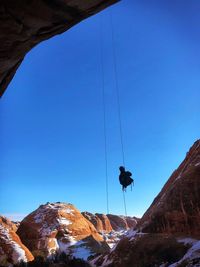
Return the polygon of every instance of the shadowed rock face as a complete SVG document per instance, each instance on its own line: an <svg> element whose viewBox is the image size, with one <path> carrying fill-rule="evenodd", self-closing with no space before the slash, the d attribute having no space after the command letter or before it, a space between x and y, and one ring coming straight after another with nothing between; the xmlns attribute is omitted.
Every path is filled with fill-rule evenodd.
<svg viewBox="0 0 200 267"><path fill-rule="evenodd" d="M169 179L142 218L137 228L144 232L155 233L174 233L178 234L191 235L195 237L200 237L200 140L196 141L187 154L186 157L179 167L174 172Z"/></svg>
<svg viewBox="0 0 200 267"><path fill-rule="evenodd" d="M112 231L112 228L109 220L106 215L102 214L94 214L87 212L82 212L82 215L88 220L92 223L99 233L100 232L104 232L108 233Z"/></svg>
<svg viewBox="0 0 200 267"><path fill-rule="evenodd" d="M125 229L127 230L131 228L134 228L136 226L140 219L135 217L124 216L120 216L109 214L106 216L109 218L112 228L117 231L121 229Z"/></svg>
<svg viewBox="0 0 200 267"><path fill-rule="evenodd" d="M82 215L94 225L98 232L102 232L109 233L114 230L114 231L127 230L135 227L139 220L138 218L134 217L123 216L108 214L107 215L98 213L94 214L87 212L82 212Z"/></svg>
<svg viewBox="0 0 200 267"><path fill-rule="evenodd" d="M17 69L28 51L30 50L40 42L50 38L55 35L62 33L84 19L102 10L112 4L119 0L41 0L20 0L16 1L12 0L0 0L0 41L1 45L0 50L0 97L3 94L13 77Z"/></svg>
<svg viewBox="0 0 200 267"><path fill-rule="evenodd" d="M120 240L115 249L111 251L111 253L107 255L103 255L99 257L94 260L95 266L116 267L146 267L167 266L171 266L170 264L174 263L180 260L184 256L187 251L189 247L183 244L178 242L173 236L165 234L149 234L141 235L139 234L133 237L135 238L126 237ZM185 265L178 265L177 263L176 267L187 266ZM186 265L189 266L196 266L194 265Z"/></svg>

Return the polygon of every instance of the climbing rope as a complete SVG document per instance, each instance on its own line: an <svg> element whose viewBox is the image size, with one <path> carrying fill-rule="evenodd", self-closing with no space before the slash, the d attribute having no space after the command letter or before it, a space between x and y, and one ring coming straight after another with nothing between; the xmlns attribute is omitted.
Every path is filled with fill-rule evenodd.
<svg viewBox="0 0 200 267"><path fill-rule="evenodd" d="M118 73L117 65L116 54L115 42L114 35L114 31L113 22L112 13L110 10L110 19L111 29L112 45L113 57L114 69L115 87L116 94L117 98L117 102L118 118L119 123L120 137L121 146L122 158L123 165L125 168L125 156L124 151L123 134L122 127L121 110L120 97L119 90Z"/></svg>
<svg viewBox="0 0 200 267"><path fill-rule="evenodd" d="M125 168L125 156L124 149L123 136L122 125L121 112L120 95L119 90L118 73L116 55L116 51L114 33L113 20L112 15L112 11L110 11L110 19L111 29L112 45L113 57L114 69L115 85L115 89L117 98L118 116L119 125L120 135L121 146L122 156L123 165ZM124 205L125 216L127 216L127 211L126 204L125 193L123 189L122 191L123 195L123 199Z"/></svg>
<svg viewBox="0 0 200 267"><path fill-rule="evenodd" d="M107 144L106 113L106 109L105 88L105 74L104 70L103 49L103 35L102 28L103 30L102 21L101 19L100 24L100 56L101 74L102 80L101 78L102 96L103 108L104 140L105 164L105 174L106 180L105 184L106 190L107 214L109 214L109 197L108 176L108 169ZM120 95L119 90L118 73L116 55L116 49L114 43L115 43L114 36L113 21L112 16L112 12L110 12L111 35L112 41L112 45L114 72L115 87L117 102L118 119L119 125L120 141L121 145L121 149L123 166L125 167L125 156L124 149L123 136L122 125L121 112ZM125 193L123 190L123 198L125 214L127 217L127 211L126 204Z"/></svg>
<svg viewBox="0 0 200 267"><path fill-rule="evenodd" d="M103 30L102 24L102 20L100 20L100 53L101 77L102 77L101 81L102 93L103 111L103 120L104 142L104 146L105 164L105 175L106 179L105 184L106 194L106 198L107 214L109 214L109 198L108 179L108 167L107 146L106 121L106 111L105 92L105 74L104 69L103 50L103 35L102 28Z"/></svg>
<svg viewBox="0 0 200 267"><path fill-rule="evenodd" d="M126 204L125 193L123 189L123 198L124 204L125 216L127 216L127 211Z"/></svg>

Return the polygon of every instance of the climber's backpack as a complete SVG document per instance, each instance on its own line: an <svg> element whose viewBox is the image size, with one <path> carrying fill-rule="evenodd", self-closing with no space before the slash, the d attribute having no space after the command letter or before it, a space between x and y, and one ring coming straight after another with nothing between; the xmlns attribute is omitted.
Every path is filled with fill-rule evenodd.
<svg viewBox="0 0 200 267"><path fill-rule="evenodd" d="M132 184L133 180L130 176L132 175L132 173L128 171L126 171L125 174L124 186L130 186L128 185Z"/></svg>

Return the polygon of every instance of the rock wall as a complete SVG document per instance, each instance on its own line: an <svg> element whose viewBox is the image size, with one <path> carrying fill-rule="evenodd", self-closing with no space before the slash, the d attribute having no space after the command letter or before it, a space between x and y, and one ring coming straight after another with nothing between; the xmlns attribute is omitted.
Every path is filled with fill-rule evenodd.
<svg viewBox="0 0 200 267"><path fill-rule="evenodd" d="M94 214L87 212L83 212L82 215L94 225L98 232L102 232L109 233L114 230L114 231L127 230L135 227L139 220L138 218L134 217L123 216L108 214L107 215L103 214L96 213Z"/></svg>
<svg viewBox="0 0 200 267"><path fill-rule="evenodd" d="M0 216L0 265L2 266L6 266L20 262L22 260L25 262L32 261L34 258L30 251L23 245L19 237L15 232L16 228L14 224L12 224L12 222L6 218L2 216Z"/></svg>
<svg viewBox="0 0 200 267"><path fill-rule="evenodd" d="M111 225L113 229L113 230L118 231L122 229L129 230L127 229L133 228L135 227L140 219L135 217L124 216L120 216L109 214L106 216L109 218Z"/></svg>
<svg viewBox="0 0 200 267"><path fill-rule="evenodd" d="M144 232L155 233L174 233L178 234L191 235L195 237L200 237L200 140L196 141L187 154L184 160L171 176L151 205L142 218L137 227Z"/></svg>
<svg viewBox="0 0 200 267"><path fill-rule="evenodd" d="M179 267L186 266L200 266L200 189L200 140L197 140L186 155L185 159L173 173L149 208L138 223L133 231L129 231L125 237L121 239L114 249L109 254L98 257L92 262L96 266L119 267L135 267L158 266L175 266Z"/></svg>
<svg viewBox="0 0 200 267"><path fill-rule="evenodd" d="M21 63L27 52L39 43L56 35L64 32L84 19L102 10L112 4L119 0L92 0L94 1L87 0L83 1L79 0L50 0L52 1L44 0L20 0L16 1L10 0L0 0L0 41L1 45L0 50L0 96L3 94Z"/></svg>

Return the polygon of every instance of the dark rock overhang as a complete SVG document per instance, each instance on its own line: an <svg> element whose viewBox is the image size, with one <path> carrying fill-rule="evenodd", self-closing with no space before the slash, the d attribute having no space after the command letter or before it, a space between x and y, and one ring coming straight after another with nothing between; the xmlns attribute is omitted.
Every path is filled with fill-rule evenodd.
<svg viewBox="0 0 200 267"><path fill-rule="evenodd" d="M89 16L93 15L120 0L0 0L0 96L2 96L27 53L35 46L39 43L50 38L55 35L62 33Z"/></svg>

